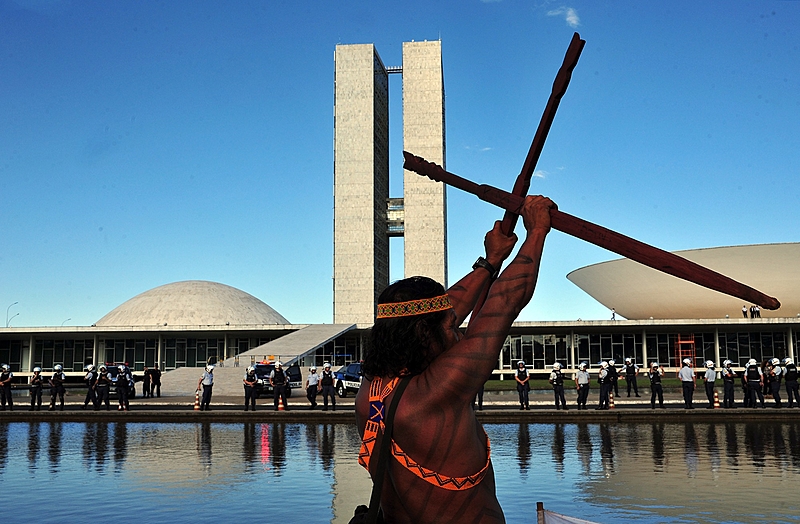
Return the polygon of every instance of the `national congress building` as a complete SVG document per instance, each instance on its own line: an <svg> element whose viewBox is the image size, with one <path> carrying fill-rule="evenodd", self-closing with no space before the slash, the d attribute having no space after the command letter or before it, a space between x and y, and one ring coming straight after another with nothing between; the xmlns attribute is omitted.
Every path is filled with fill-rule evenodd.
<svg viewBox="0 0 800 524"><path fill-rule="evenodd" d="M335 367L359 360L375 313L377 296L389 283L389 238L403 235L405 275L427 275L447 285L446 191L442 184L405 172L402 198L389 195L389 74L402 75L403 96L403 148L445 166L445 111L441 41L403 43L402 66L386 67L373 44L339 45L335 48L334 131L334 243L333 324L315 325L293 323L258 298L224 284L200 281L171 282L133 297L88 327L0 327L0 363L8 363L21 379L38 365L47 373L57 362L76 375L89 363L129 363L135 371L158 364L163 370L202 366L215 359L230 365L272 357L306 366L331 361ZM595 369L600 360L632 358L640 365L654 360L670 368L688 355L700 366L707 359L719 363L728 358L739 366L751 358L796 357L800 317L800 243L702 249L678 253L776 297L783 303L780 311L762 311L762 318L743 318L739 300L666 275L624 259L601 263L575 270L566 277L626 320L515 322L499 357L494 375L511 377L518 359L544 373L556 360L569 369L584 361Z"/></svg>

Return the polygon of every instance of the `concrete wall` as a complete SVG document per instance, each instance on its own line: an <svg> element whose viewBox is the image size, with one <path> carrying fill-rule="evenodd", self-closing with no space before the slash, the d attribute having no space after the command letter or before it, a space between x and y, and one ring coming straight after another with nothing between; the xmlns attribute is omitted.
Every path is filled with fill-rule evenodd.
<svg viewBox="0 0 800 524"><path fill-rule="evenodd" d="M441 41L425 42L403 42L403 89L404 149L445 167L445 140L444 85L442 65ZM423 275L433 278L447 287L446 210L446 199L445 186L409 171L404 171L405 243L405 276Z"/></svg>
<svg viewBox="0 0 800 524"><path fill-rule="evenodd" d="M377 52L372 44L338 45L335 52L334 164L334 323L372 323L378 294L388 285L389 271L389 242L386 230L386 201L388 197L388 76Z"/></svg>

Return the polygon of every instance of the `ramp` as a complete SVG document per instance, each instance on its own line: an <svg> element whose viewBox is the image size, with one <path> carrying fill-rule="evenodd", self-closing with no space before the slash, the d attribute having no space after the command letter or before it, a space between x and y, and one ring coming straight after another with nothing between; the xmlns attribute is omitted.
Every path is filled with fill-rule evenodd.
<svg viewBox="0 0 800 524"><path fill-rule="evenodd" d="M281 360L284 366L290 365L307 354L312 352L345 333L356 328L356 324L313 324L275 340L239 354L239 366L248 366L252 360L256 362L269 359L273 356L275 360ZM234 366L235 358L228 358L224 364L227 368Z"/></svg>

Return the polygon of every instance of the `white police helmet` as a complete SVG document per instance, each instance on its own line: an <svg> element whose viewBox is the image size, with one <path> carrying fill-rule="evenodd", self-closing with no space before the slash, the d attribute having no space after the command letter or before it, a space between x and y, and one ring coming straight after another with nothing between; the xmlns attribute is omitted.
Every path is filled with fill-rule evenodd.
<svg viewBox="0 0 800 524"><path fill-rule="evenodd" d="M553 365L553 369L556 370L560 370L561 368L561 364L559 362L555 362Z"/></svg>
<svg viewBox="0 0 800 524"><path fill-rule="evenodd" d="M106 371L107 369L107 367L103 364L102 363L99 367L99 370L102 371Z"/></svg>
<svg viewBox="0 0 800 524"><path fill-rule="evenodd" d="M784 365L786 365L793 364L793 360L789 357L785 357L783 361Z"/></svg>
<svg viewBox="0 0 800 524"><path fill-rule="evenodd" d="M205 368L206 372L210 373L213 372L213 371L215 367L214 365L208 364Z"/></svg>
<svg viewBox="0 0 800 524"><path fill-rule="evenodd" d="M56 364L53 369L55 370L53 371L59 372L63 370L63 366L60 364Z"/></svg>
<svg viewBox="0 0 800 524"><path fill-rule="evenodd" d="M725 367L729 367L728 366L732 365L732 361L727 359L723 362L723 366Z"/></svg>
<svg viewBox="0 0 800 524"><path fill-rule="evenodd" d="M37 366L35 368L34 366L33 372L36 373L40 373L41 371L41 367Z"/></svg>
<svg viewBox="0 0 800 524"><path fill-rule="evenodd" d="M126 368L124 364L119 364L117 367L118 371L124 373L126 369Z"/></svg>
<svg viewBox="0 0 800 524"><path fill-rule="evenodd" d="M686 365L691 365L691 359L687 358L686 358L681 362Z"/></svg>
<svg viewBox="0 0 800 524"><path fill-rule="evenodd" d="M248 366L247 368L247 372L249 373L253 373L255 371L255 367L253 366Z"/></svg>
<svg viewBox="0 0 800 524"><path fill-rule="evenodd" d="M518 361L518 367L525 366L525 362L523 360L519 360L521 361Z"/></svg>
<svg viewBox="0 0 800 524"><path fill-rule="evenodd" d="M753 358L752 358L748 361L747 365L750 366L752 366L757 365L757 361Z"/></svg>
<svg viewBox="0 0 800 524"><path fill-rule="evenodd" d="M778 366L780 364L780 360L777 358L772 358L771 360L771 364L774 366Z"/></svg>
<svg viewBox="0 0 800 524"><path fill-rule="evenodd" d="M309 369L310 371L314 371L315 372L317 368L315 368L317 367L312 365Z"/></svg>
<svg viewBox="0 0 800 524"><path fill-rule="evenodd" d="M7 364L2 364L2 369L7 372L10 371L10 366Z"/></svg>
<svg viewBox="0 0 800 524"><path fill-rule="evenodd" d="M652 361L651 367L653 368L657 368L659 367L659 363L654 361L653 363Z"/></svg>
<svg viewBox="0 0 800 524"><path fill-rule="evenodd" d="M331 364L328 362L324 362L323 367L323 368L327 369L331 368Z"/></svg>
<svg viewBox="0 0 800 524"><path fill-rule="evenodd" d="M614 359L611 359L608 361L608 365L612 366L615 365L615 361Z"/></svg>
<svg viewBox="0 0 800 524"><path fill-rule="evenodd" d="M708 359L705 363L705 367L709 369L713 369L715 367L715 363L713 361L709 360Z"/></svg>
<svg viewBox="0 0 800 524"><path fill-rule="evenodd" d="M282 363L281 361L277 361L275 364L276 367L278 368L282 367Z"/></svg>
<svg viewBox="0 0 800 524"><path fill-rule="evenodd" d="M603 369L604 367L604 369L609 367L609 363L605 361L601 361L600 364Z"/></svg>
<svg viewBox="0 0 800 524"><path fill-rule="evenodd" d="M90 364L86 366L86 370L90 372L92 372L95 368L96 367L92 364Z"/></svg>
<svg viewBox="0 0 800 524"><path fill-rule="evenodd" d="M628 357L624 359L626 363L631 363L632 361L633 360L629 357Z"/></svg>
<svg viewBox="0 0 800 524"><path fill-rule="evenodd" d="M579 365L579 369L582 370L586 370L588 366L589 365L585 362L581 362Z"/></svg>

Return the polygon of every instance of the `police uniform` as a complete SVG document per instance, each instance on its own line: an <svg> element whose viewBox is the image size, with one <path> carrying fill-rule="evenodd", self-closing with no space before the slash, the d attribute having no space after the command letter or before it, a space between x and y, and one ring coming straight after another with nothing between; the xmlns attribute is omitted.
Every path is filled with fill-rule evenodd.
<svg viewBox="0 0 800 524"><path fill-rule="evenodd" d="M797 366L792 362L789 363L784 366L784 374L785 378L784 381L789 403L789 408L793 407L795 399L800 407L800 388L798 385L798 373Z"/></svg>
<svg viewBox="0 0 800 524"><path fill-rule="evenodd" d="M118 397L119 404L118 411L129 411L129 395L128 393L132 380L130 373L126 366L124 370L119 372L117 376L116 386L116 390Z"/></svg>
<svg viewBox="0 0 800 524"><path fill-rule="evenodd" d="M782 368L778 365L771 365L767 377L767 381L769 385L769 389L774 399L776 408L781 408L782 402L780 395L782 376Z"/></svg>
<svg viewBox="0 0 800 524"><path fill-rule="evenodd" d="M717 375L716 370L712 368L708 368L705 373L704 378L704 382L705 390L709 404L708 408L713 410L714 404L714 394L716 375Z"/></svg>
<svg viewBox="0 0 800 524"><path fill-rule="evenodd" d="M520 405L520 410L529 410L529 393L530 389L528 373L527 369L523 366L517 368L515 378L517 382L516 387L518 392Z"/></svg>
<svg viewBox="0 0 800 524"><path fill-rule="evenodd" d="M686 409L694 409L693 404L693 395L695 387L695 377L694 372L688 364L683 364L683 367L679 370L678 377L681 380L683 397Z"/></svg>
<svg viewBox="0 0 800 524"><path fill-rule="evenodd" d="M764 399L762 392L762 385L763 383L762 372L756 363L747 367L745 374L747 383L749 402L749 407L754 408L756 407L756 396L759 400L761 408L765 408Z"/></svg>
<svg viewBox="0 0 800 524"><path fill-rule="evenodd" d="M87 392L82 409L85 410L90 401L95 408L97 404L96 392L94 388L97 380L97 374L93 371L88 371L84 378L85 385L87 386Z"/></svg>
<svg viewBox="0 0 800 524"><path fill-rule="evenodd" d="M0 374L0 402L1 404L0 411L6 411L6 404L8 404L9 410L13 411L13 400L12 395L11 380L13 377L13 373L9 370L4 369Z"/></svg>
<svg viewBox="0 0 800 524"><path fill-rule="evenodd" d="M243 380L244 392L244 411L248 411L251 406L254 412L255 411L257 394L255 385L257 381L257 377L254 370L248 370L244 376Z"/></svg>
<svg viewBox="0 0 800 524"><path fill-rule="evenodd" d="M563 375L559 369L554 369L550 375L550 382L553 386L554 394L555 406L557 410L561 410L563 405L563 410L567 410L563 382Z"/></svg>
<svg viewBox="0 0 800 524"><path fill-rule="evenodd" d="M724 368L722 372L724 392L723 401L723 408L734 408L734 397L736 373L729 365Z"/></svg>
<svg viewBox="0 0 800 524"><path fill-rule="evenodd" d="M203 391L201 403L200 408L201 411L210 411L210 401L212 396L213 384L214 377L213 376L213 369L211 372L204 370L201 380Z"/></svg>
<svg viewBox="0 0 800 524"><path fill-rule="evenodd" d="M618 386L618 382L619 374L617 369L615 365L609 364L609 368L608 368L610 384L613 389L615 397L619 397Z"/></svg>
<svg viewBox="0 0 800 524"><path fill-rule="evenodd" d="M655 405L656 397L658 397L659 405L660 408L664 408L662 379L663 375L663 369L659 367L655 370L651 369L647 374L650 381L651 393L651 409L655 409Z"/></svg>
<svg viewBox="0 0 800 524"><path fill-rule="evenodd" d="M111 381L107 371L99 371L95 386L96 392L96 405L95 410L99 409L101 405L105 404L106 410L110 411L110 401L109 403Z"/></svg>
<svg viewBox="0 0 800 524"><path fill-rule="evenodd" d="M40 373L33 372L35 373L30 377L29 387L31 399L29 411L39 411L41 407L42 399L43 379Z"/></svg>
<svg viewBox="0 0 800 524"><path fill-rule="evenodd" d="M590 378L588 370L579 370L576 374L575 380L576 382L578 394L577 403L579 410L585 410L590 387Z"/></svg>
<svg viewBox="0 0 800 524"><path fill-rule="evenodd" d="M143 376L143 398L147 398L152 396L150 390L151 392L151 371L145 365Z"/></svg>
<svg viewBox="0 0 800 524"><path fill-rule="evenodd" d="M639 368L636 364L632 363L632 361L629 365L626 361L624 368L625 375L625 379L627 383L627 397L631 397L631 388L633 388L634 393L636 397L640 397L638 391L637 376Z"/></svg>
<svg viewBox="0 0 800 524"><path fill-rule="evenodd" d="M316 373L316 369L315 371L310 372L307 378L307 385L306 394L307 398L311 404L310 409L315 409L317 405L316 396L317 396L320 379L320 375Z"/></svg>
<svg viewBox="0 0 800 524"><path fill-rule="evenodd" d="M66 378L65 374L60 371L55 371L50 379L50 390L51 400L49 408L49 412L55 410L56 397L58 397L60 401L60 410L63 411L64 407L64 398L66 391L64 385Z"/></svg>
<svg viewBox="0 0 800 524"><path fill-rule="evenodd" d="M280 367L276 367L270 374L270 381L273 388L274 404L274 408L277 412L279 404L279 398L283 403L284 409L288 411L289 409L286 392L288 379L286 372Z"/></svg>
<svg viewBox="0 0 800 524"><path fill-rule="evenodd" d="M333 372L329 369L323 369L320 381L322 388L322 393L324 402L323 407L323 411L327 411L328 407L328 397L330 397L332 405L332 410L335 411L336 403Z"/></svg>
<svg viewBox="0 0 800 524"><path fill-rule="evenodd" d="M609 370L602 367L598 375L598 381L600 388L599 404L597 410L609 410L609 394L611 390L611 384L609 376Z"/></svg>
<svg viewBox="0 0 800 524"><path fill-rule="evenodd" d="M161 372L157 366L150 371L151 383L150 396L152 399L154 392L160 399L161 377Z"/></svg>

